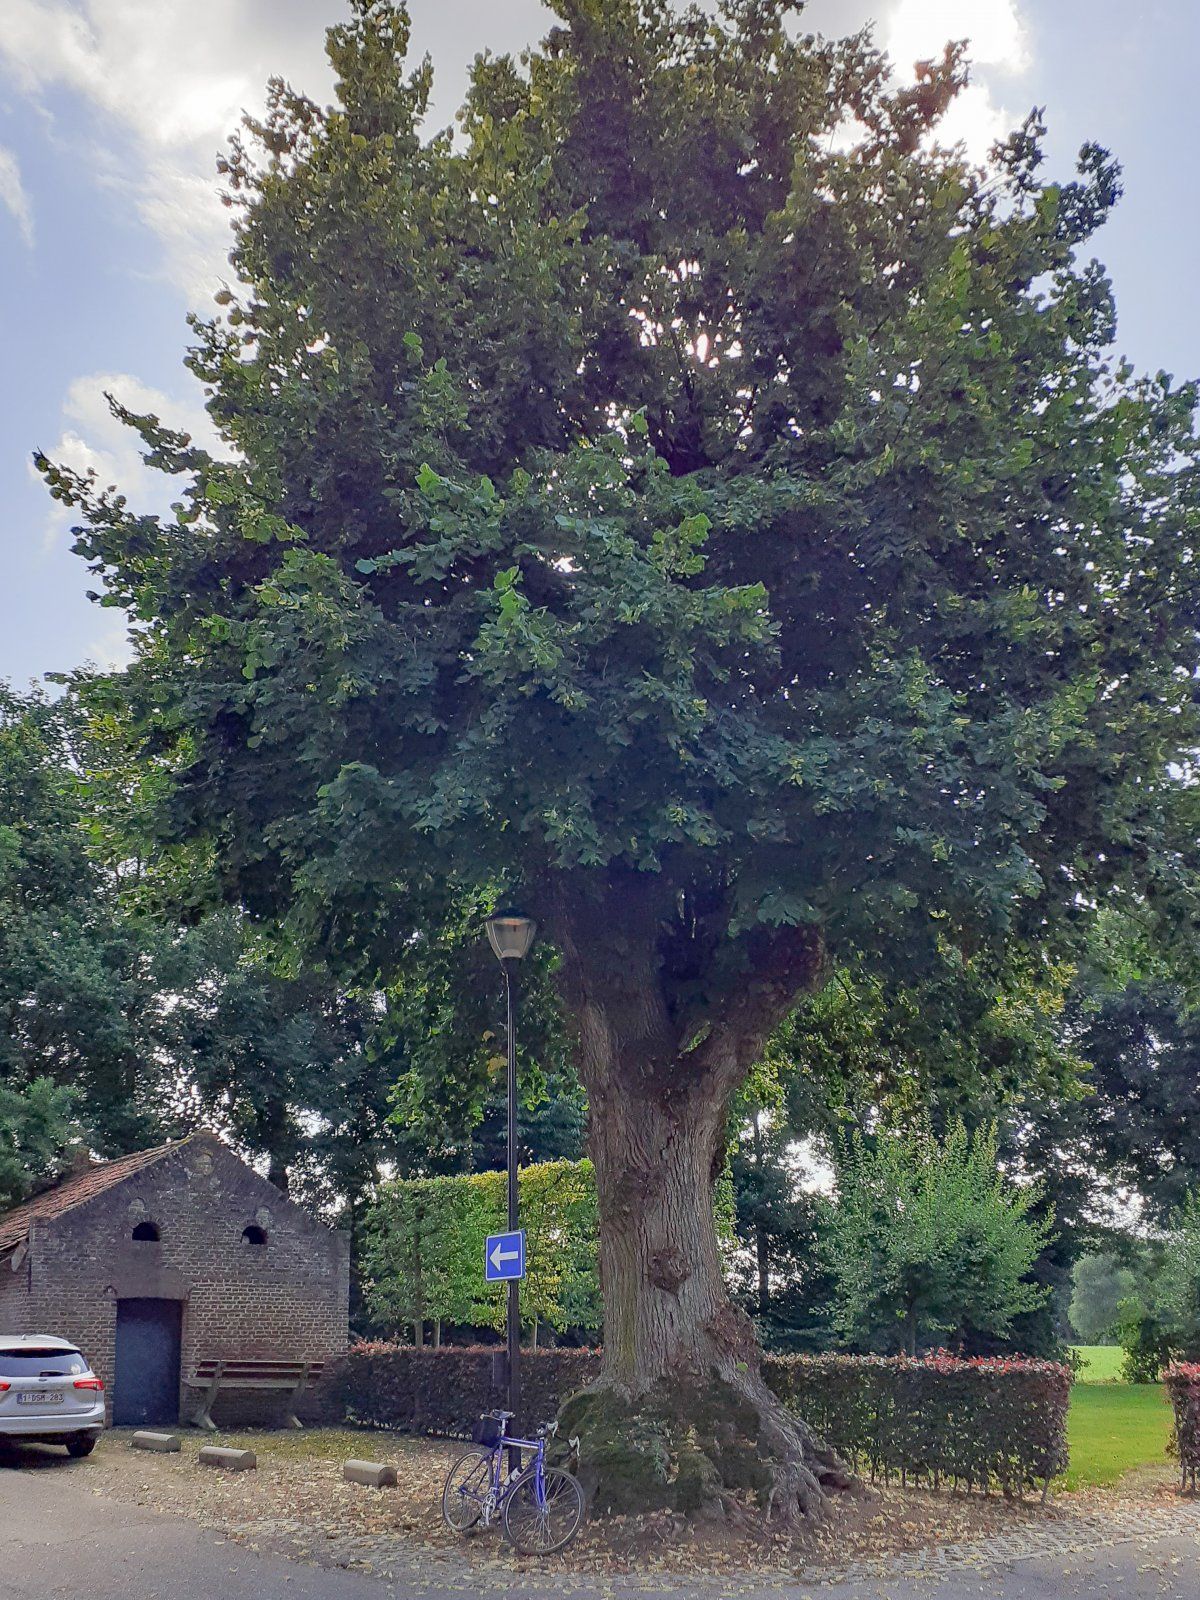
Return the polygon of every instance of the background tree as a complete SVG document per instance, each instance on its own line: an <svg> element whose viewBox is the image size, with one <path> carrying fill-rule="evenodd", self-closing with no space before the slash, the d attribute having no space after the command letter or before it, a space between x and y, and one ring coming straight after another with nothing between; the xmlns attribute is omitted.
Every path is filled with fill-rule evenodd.
<svg viewBox="0 0 1200 1600"><path fill-rule="evenodd" d="M68 1162L68 1147L74 1142L78 1148L79 1126L73 1114L73 1098L69 1090L41 1076L18 1089L0 1080L0 1211L18 1204L32 1192L59 1176Z"/></svg>
<svg viewBox="0 0 1200 1600"><path fill-rule="evenodd" d="M1037 1184L1036 1217L1054 1216L1056 1225L1034 1267L1034 1279L1051 1291L1036 1307L1017 1316L1004 1337L975 1333L969 1343L974 1354L1005 1349L1044 1355L1060 1354L1067 1334L1064 1312L1073 1263L1081 1251L1093 1247L1098 1231L1092 1208L1099 1181L1090 1146L1082 1139L1080 1105L1087 1100L1087 1065L1074 1046L1064 1007L1073 975L1069 966L1054 967L1013 940L999 958L983 951L968 959L946 946L918 972L839 968L819 994L802 1003L777 1033L768 1054L781 1088L774 1140L790 1158L803 1149L819 1162L830 1157L848 1132L912 1134L928 1127L941 1136L961 1121L969 1131L996 1129L1004 1167ZM822 1310L829 1289L809 1262L810 1303L793 1319L827 1342L835 1337ZM788 1174L780 1168L774 1178L793 1194Z"/></svg>
<svg viewBox="0 0 1200 1600"><path fill-rule="evenodd" d="M219 1128L251 1159L261 1158L271 1180L328 1215L353 1212L404 1143L391 1119L393 1086L403 1066L403 1043L390 1028L390 1009L377 995L348 992L274 933L251 926L240 912L221 907L204 854L191 848L156 849L149 821L159 774L153 763L137 763L109 685L77 677L57 701L0 688L0 1071L8 1165L22 1165L24 1187L54 1175L53 1145L78 1138L103 1157L118 1155L206 1123Z"/></svg>
<svg viewBox="0 0 1200 1600"><path fill-rule="evenodd" d="M368 1281L367 1298L376 1322L390 1328L412 1326L417 1344L423 1342L426 1322L432 1320L440 1337L442 1323L469 1331L485 1326L498 1332L505 1326L504 1286L484 1283L480 1270L487 1235L504 1231L506 1180L501 1170L450 1177L401 1180L383 1184L366 1220L364 1266ZM522 1310L530 1340L536 1346L540 1328L593 1333L600 1328L594 1176L589 1162L552 1161L523 1166L519 1175L521 1215L528 1237L528 1275L522 1288Z"/></svg>
<svg viewBox="0 0 1200 1600"><path fill-rule="evenodd" d="M918 969L949 944L967 956L1015 937L1057 959L1076 946L1096 905L1129 899L1195 956L1189 864L1197 799L1172 764L1197 745L1194 390L1109 361L1115 316L1104 273L1077 254L1118 195L1114 163L1089 145L1075 182L1043 183L1036 116L978 172L932 141L964 74L957 49L896 88L866 36L832 44L791 35L786 0L727 0L715 17L655 0L556 0L557 26L538 52L476 62L457 137L422 137L430 68L406 72L407 16L387 0L359 0L329 38L338 102L325 110L281 83L222 163L234 212L236 278L189 358L233 458L218 462L150 418L134 419L153 462L182 479L175 520L136 517L115 492L42 461L54 495L84 508L78 547L137 625L141 652L124 681L148 750L177 769L162 829L207 840L228 894L337 966L342 981L386 988L425 929L487 884L519 897L545 928L586 1094L601 1216L606 1368L567 1418L602 1504L670 1502L681 1449L715 1496L726 1475L788 1519L842 1473L762 1384L750 1325L726 1297L710 1201L733 1097L778 1024L834 963ZM663 1445L652 1458L636 1447L648 1426Z"/></svg>
<svg viewBox="0 0 1200 1600"><path fill-rule="evenodd" d="M1016 1186L998 1170L995 1130L969 1134L960 1122L940 1141L927 1128L870 1139L855 1131L839 1152L836 1199L830 1210L823 1243L834 1284L833 1321L840 1333L856 1349L917 1352L931 1342L959 1346L980 1334L1007 1335L1016 1317L1035 1308L1048 1294L1029 1277L1050 1236L1050 1220L1034 1218L1037 1191Z"/></svg>
<svg viewBox="0 0 1200 1600"><path fill-rule="evenodd" d="M1074 1048L1089 1062L1088 1095L1076 1109L1075 1123L1096 1167L1108 1173L1111 1183L1134 1187L1154 1217L1163 1222L1200 1183L1200 1126L1194 1110L1200 1102L1200 1017L1180 985L1155 979L1133 982L1115 992L1101 988L1081 991L1074 1007Z"/></svg>
<svg viewBox="0 0 1200 1600"><path fill-rule="evenodd" d="M152 1141L158 1129L156 1067L146 1048L146 1027L157 1006L158 988L152 970L160 935L126 913L116 880L92 854L89 807L73 752L80 725L72 702L52 702L38 694L20 695L0 684L0 1083L16 1097L9 1105L27 1104L48 1133L57 1124L63 1131L66 1100L49 1095L46 1084L68 1089L93 1149L108 1156ZM30 1174L46 1175L47 1162L39 1155Z"/></svg>
<svg viewBox="0 0 1200 1600"><path fill-rule="evenodd" d="M1080 1341L1085 1344L1106 1344L1114 1341L1121 1302L1131 1299L1139 1290L1138 1278L1132 1269L1114 1253L1099 1253L1084 1255L1076 1262L1073 1273L1073 1288L1069 1312L1071 1324Z"/></svg>

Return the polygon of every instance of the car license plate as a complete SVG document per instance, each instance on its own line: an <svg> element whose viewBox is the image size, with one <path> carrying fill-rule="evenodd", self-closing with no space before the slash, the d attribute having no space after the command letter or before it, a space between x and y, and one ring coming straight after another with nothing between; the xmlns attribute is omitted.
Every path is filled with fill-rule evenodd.
<svg viewBox="0 0 1200 1600"><path fill-rule="evenodd" d="M60 1404L63 1399L63 1391L36 1391L20 1393L17 1397L18 1404L32 1405L43 1404Z"/></svg>

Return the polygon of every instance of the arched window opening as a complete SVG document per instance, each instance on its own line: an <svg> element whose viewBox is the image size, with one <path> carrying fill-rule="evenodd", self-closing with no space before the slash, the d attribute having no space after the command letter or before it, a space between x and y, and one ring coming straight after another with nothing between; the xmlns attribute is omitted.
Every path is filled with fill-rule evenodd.
<svg viewBox="0 0 1200 1600"><path fill-rule="evenodd" d="M242 1237L243 1244L253 1246L265 1246L267 1242L267 1235L265 1230L257 1224L250 1224L243 1230Z"/></svg>
<svg viewBox="0 0 1200 1600"><path fill-rule="evenodd" d="M132 1240L140 1242L158 1242L160 1238L160 1232L158 1226L154 1222L146 1220L138 1223L132 1231Z"/></svg>

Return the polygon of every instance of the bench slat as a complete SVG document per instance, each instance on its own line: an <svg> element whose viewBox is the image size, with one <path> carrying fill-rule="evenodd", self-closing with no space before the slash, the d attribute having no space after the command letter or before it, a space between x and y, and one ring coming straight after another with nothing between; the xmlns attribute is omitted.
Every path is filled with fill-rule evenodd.
<svg viewBox="0 0 1200 1600"><path fill-rule="evenodd" d="M210 1358L197 1362L192 1373L183 1380L186 1387L205 1390L194 1420L198 1426L215 1431L211 1410L223 1389L288 1391L292 1397L288 1420L292 1427L299 1428L303 1425L295 1414L295 1407L299 1396L310 1383L321 1375L325 1365L324 1361L259 1358L227 1359Z"/></svg>
<svg viewBox="0 0 1200 1600"><path fill-rule="evenodd" d="M313 1376L323 1370L324 1362L271 1362L229 1361L224 1363L216 1362L202 1362L197 1364L191 1376L197 1380L209 1381L220 1373L223 1380L247 1377L277 1377L281 1379L306 1374Z"/></svg>

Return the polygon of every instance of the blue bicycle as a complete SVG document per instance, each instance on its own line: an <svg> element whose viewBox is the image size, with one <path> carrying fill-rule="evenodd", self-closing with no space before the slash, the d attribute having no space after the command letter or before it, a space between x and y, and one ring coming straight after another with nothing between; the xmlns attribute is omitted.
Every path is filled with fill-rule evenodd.
<svg viewBox="0 0 1200 1600"><path fill-rule="evenodd" d="M443 1515L450 1528L462 1534L481 1524L487 1526L500 1517L505 1535L519 1553L546 1555L562 1549L576 1536L584 1516L584 1494L577 1478L562 1469L545 1465L546 1442L557 1430L557 1422L540 1426L536 1440L518 1439L507 1434L512 1412L496 1411L483 1414L473 1432L475 1445L455 1461L447 1475L442 1498ZM523 1462L524 1452L533 1452L533 1460Z"/></svg>

